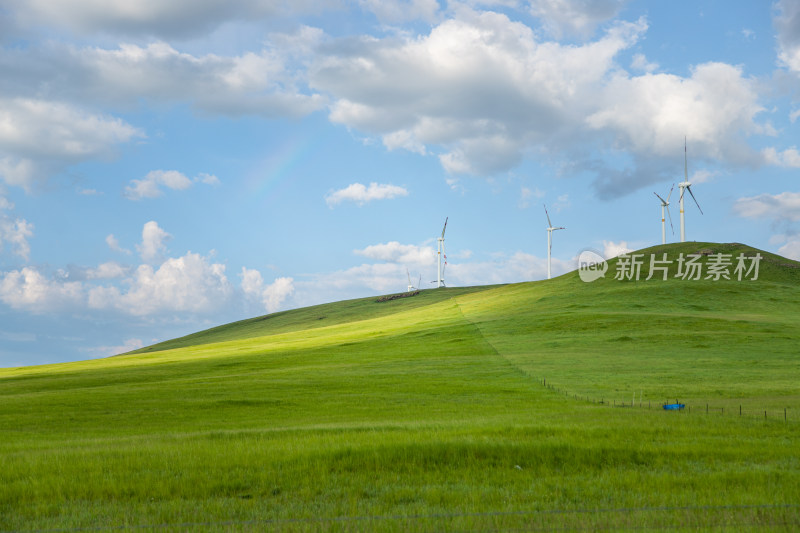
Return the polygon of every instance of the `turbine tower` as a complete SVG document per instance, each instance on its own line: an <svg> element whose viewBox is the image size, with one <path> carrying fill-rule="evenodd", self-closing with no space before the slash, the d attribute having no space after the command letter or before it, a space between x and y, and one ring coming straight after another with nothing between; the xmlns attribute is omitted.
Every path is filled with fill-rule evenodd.
<svg viewBox="0 0 800 533"><path fill-rule="evenodd" d="M547 230L548 232L548 253L547 258L548 260L547 265L547 269L548 279L551 279L551 259L552 237L552 233L553 231L565 229L564 227L553 227L551 222L545 204L544 208L546 213L548 224Z"/></svg>
<svg viewBox="0 0 800 533"><path fill-rule="evenodd" d="M685 177L684 182L679 183L678 185L680 189L680 224L681 242L685 242L685 225L684 202L684 195L686 189L689 192L701 213L703 213L691 189L691 184L688 179L688 167L686 151L686 138L685 140Z"/></svg>
<svg viewBox="0 0 800 533"><path fill-rule="evenodd" d="M655 195L657 196L661 203L661 211L662 233L662 244L666 244L665 221L665 209L666 207L666 212L669 217L671 228L674 236L674 229L668 207L669 205L669 199L674 188L674 183L665 201L661 196L654 192Z"/></svg>
<svg viewBox="0 0 800 533"><path fill-rule="evenodd" d="M437 240L437 252L438 266L437 273L438 271L437 280L437 288L444 286L444 267L446 267L446 256L444 244L444 239L446 228L447 222L449 217L446 217L446 219L441 235ZM442 261L444 255L444 266Z"/></svg>

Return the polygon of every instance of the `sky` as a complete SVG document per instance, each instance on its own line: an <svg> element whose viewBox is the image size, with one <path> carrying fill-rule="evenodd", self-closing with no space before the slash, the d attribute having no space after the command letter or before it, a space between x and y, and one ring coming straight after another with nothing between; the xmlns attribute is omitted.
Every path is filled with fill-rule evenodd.
<svg viewBox="0 0 800 533"><path fill-rule="evenodd" d="M687 199L686 240L742 243L800 260L800 247L800 1L701 0L689 2L593 0L1 0L0 5L0 368L105 357L240 319L326 302L406 291L409 282L429 289L436 278L436 241L447 218L445 284L463 286L539 280L547 276L547 208L554 225L566 227L552 236L553 275L575 270L580 252L592 248L607 257L661 243L660 196L683 178L685 160L701 212ZM667 227L667 242L679 241L678 187L669 205L675 233Z"/></svg>

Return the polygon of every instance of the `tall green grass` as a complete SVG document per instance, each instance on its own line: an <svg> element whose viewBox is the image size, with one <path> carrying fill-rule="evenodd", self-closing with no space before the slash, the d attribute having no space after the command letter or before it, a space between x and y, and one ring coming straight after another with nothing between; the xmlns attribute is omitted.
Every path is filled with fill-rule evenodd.
<svg viewBox="0 0 800 533"><path fill-rule="evenodd" d="M547 282L424 291L416 297L379 303L370 298L287 312L220 327L137 352L103 360L0 371L0 530L78 529L102 527L189 530L410 530L563 529L792 530L800 526L800 421L610 407L572 399L541 385L542 378L577 395L663 400L745 402L754 409L800 408L797 386L800 382L798 285L793 262L775 258L757 282L619 282L609 277L585 285L575 272Z"/></svg>

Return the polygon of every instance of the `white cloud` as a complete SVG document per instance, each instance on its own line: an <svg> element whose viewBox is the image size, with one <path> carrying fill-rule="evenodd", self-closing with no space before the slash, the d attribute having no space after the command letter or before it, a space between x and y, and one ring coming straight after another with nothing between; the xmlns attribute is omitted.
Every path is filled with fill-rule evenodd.
<svg viewBox="0 0 800 533"><path fill-rule="evenodd" d="M198 56L180 52L165 42L156 42L143 47L127 44L111 50L96 48L70 50L69 60L74 70L90 72L94 85L88 88L82 79L69 80L73 85L72 90L82 90L102 101L125 104L145 99L161 102L190 102L198 108L211 113L234 116L251 115L266 117L302 116L319 109L326 103L319 94L304 94L296 87L296 79L301 74L293 72L283 51L270 48L237 56L204 55Z"/></svg>
<svg viewBox="0 0 800 533"><path fill-rule="evenodd" d="M100 114L94 114L68 104L28 98L0 98L0 176L6 183L30 189L35 182L46 180L51 174L61 172L69 165L110 154L115 145L143 136L142 132L119 119Z"/></svg>
<svg viewBox="0 0 800 533"><path fill-rule="evenodd" d="M346 269L332 272L312 274L307 280L297 282L298 300L301 305L308 305L325 301L331 301L342 298L344 294L380 294L405 291L407 287L407 278L405 266L395 263L380 263L376 264L363 264ZM423 287L430 286L423 278Z"/></svg>
<svg viewBox="0 0 800 533"><path fill-rule="evenodd" d="M328 194L325 199L327 204L331 207L345 201L349 201L354 202L360 205L376 200L390 199L402 196L407 196L408 192L405 188L389 184L379 184L372 182L368 187L360 183L354 183L342 189L334 191Z"/></svg>
<svg viewBox="0 0 800 533"><path fill-rule="evenodd" d="M633 45L646 29L645 21L615 23L599 40L582 45L568 45L538 41L530 28L499 13L474 11L463 7L456 16L435 26L428 35L349 41L346 48L332 46L312 64L309 74L312 87L326 91L334 97L329 119L382 137L388 147L402 147L426 154L428 145L434 147L442 165L450 173L487 175L507 170L516 165L531 148L545 142L554 147L574 142L576 131L585 128L584 118L592 111L598 93L614 66L614 57L622 50Z"/></svg>
<svg viewBox="0 0 800 533"><path fill-rule="evenodd" d="M778 249L778 253L783 256L795 260L800 261L800 239L795 238L789 241Z"/></svg>
<svg viewBox="0 0 800 533"><path fill-rule="evenodd" d="M185 190L192 186L192 181L180 172L172 170L167 171L163 170L149 171L143 180L132 180L130 185L125 188L125 196L132 200L139 200L145 198L153 198L163 195L160 185L173 190Z"/></svg>
<svg viewBox="0 0 800 533"><path fill-rule="evenodd" d="M84 293L82 284L78 282L59 282L48 279L34 267L25 267L20 270L15 270L0 274L0 300L15 309L23 310L38 314L48 312L80 306Z"/></svg>
<svg viewBox="0 0 800 533"><path fill-rule="evenodd" d="M631 68L649 73L651 73L658 69L659 66L658 63L653 62L649 62L646 57L642 54L634 54L631 64Z"/></svg>
<svg viewBox="0 0 800 533"><path fill-rule="evenodd" d="M110 279L121 278L125 276L130 272L130 268L119 264L115 262L107 262L100 265L96 268L87 269L85 273L86 278L90 280L101 279Z"/></svg>
<svg viewBox="0 0 800 533"><path fill-rule="evenodd" d="M605 259L609 259L625 254L629 253L633 251L628 245L627 241L621 241L618 243L611 241L607 241L603 240L603 255Z"/></svg>
<svg viewBox="0 0 800 533"><path fill-rule="evenodd" d="M794 147L778 152L774 147L769 147L762 150L763 155L766 163L769 164L781 167L792 168L796 168L800 167L800 152Z"/></svg>
<svg viewBox="0 0 800 533"><path fill-rule="evenodd" d="M396 263L416 265L429 265L434 263L436 259L436 252L432 247L401 244L396 241L368 246L362 250L354 250L354 253L374 260Z"/></svg>
<svg viewBox="0 0 800 533"><path fill-rule="evenodd" d="M517 252L509 256L501 254L493 261L449 264L445 273L445 282L450 285L461 286L508 283L547 279L547 257L542 258L522 252ZM565 261L552 256L551 261L552 276L558 276L575 269L574 261Z"/></svg>
<svg viewBox="0 0 800 533"><path fill-rule="evenodd" d="M362 8L375 14L380 21L386 23L398 23L416 20L435 21L439 10L439 5L437 0L358 0Z"/></svg>
<svg viewBox="0 0 800 533"><path fill-rule="evenodd" d="M20 218L13 219L4 213L0 213L0 252L4 250L4 245L8 244L13 248L13 252L27 261L30 254L30 246L28 241L33 235L33 225L25 220ZM0 201L5 200L1 196Z"/></svg>
<svg viewBox="0 0 800 533"><path fill-rule="evenodd" d="M785 65L788 69L796 72L800 72L800 25L797 20L800 20L800 3L795 0L780 0L773 5L776 9L776 14L774 21L777 31L777 37L779 52L778 57L781 63Z"/></svg>
<svg viewBox="0 0 800 533"><path fill-rule="evenodd" d="M243 267L240 275L242 279L241 288L246 296L252 298L258 299L269 314L278 311L285 300L294 294L295 290L293 277L280 277L275 279L270 285L264 286L263 278L258 270L248 269Z"/></svg>
<svg viewBox="0 0 800 533"><path fill-rule="evenodd" d="M711 181L715 178L720 175L720 171L712 171L704 169L696 171L690 176L690 183L695 184L705 183Z"/></svg>
<svg viewBox="0 0 800 533"><path fill-rule="evenodd" d="M529 0L529 8L532 15L542 18L544 27L558 40L565 35L576 35L584 37L590 36L598 25L613 18L629 0Z"/></svg>
<svg viewBox="0 0 800 533"><path fill-rule="evenodd" d="M161 187L165 187L172 190L185 190L191 187L195 183L201 183L216 186L220 184L220 180L215 176L210 174L204 173L199 174L192 179L190 179L181 172L173 170L156 170L148 172L144 179L138 180L136 179L132 180L130 185L126 187L124 193L127 198L133 200L140 200L146 198L156 198L163 194Z"/></svg>
<svg viewBox="0 0 800 533"><path fill-rule="evenodd" d="M9 0L5 3L16 12L19 24L35 27L45 25L62 28L81 34L96 33L171 37L182 38L206 35L226 22L237 21L259 20L284 15L308 13L320 13L324 8L338 8L338 2L326 0L171 0L167 2L155 0Z"/></svg>
<svg viewBox="0 0 800 533"><path fill-rule="evenodd" d="M127 255L131 255L132 254L131 250L126 249L120 246L118 239L112 234L109 234L105 240L107 244L112 251L123 253Z"/></svg>
<svg viewBox="0 0 800 533"><path fill-rule="evenodd" d="M107 357L129 352L142 348L144 344L142 340L137 338L128 338L130 339L125 339L121 345L111 346L99 346L85 349L85 351L91 354L95 357Z"/></svg>
<svg viewBox="0 0 800 533"><path fill-rule="evenodd" d="M220 181L217 176L205 173L199 173L194 179L194 181L209 185L216 186L220 185Z"/></svg>
<svg viewBox="0 0 800 533"><path fill-rule="evenodd" d="M775 195L767 194L766 193L751 197L744 197L737 200L733 207L734 213L741 217L750 218L774 218L780 220L786 220L795 222L800 221L800 193L790 192L784 192Z"/></svg>
<svg viewBox="0 0 800 533"><path fill-rule="evenodd" d="M144 262L151 262L161 257L166 250L166 246L165 242L171 238L171 235L158 226L157 222L153 221L149 221L144 226L142 232L142 243L136 246Z"/></svg>
<svg viewBox="0 0 800 533"><path fill-rule="evenodd" d="M115 286L94 287L88 291L88 306L94 309L115 309L124 313L139 316L170 312L206 313L222 306L229 300L232 290L225 274L225 265L213 263L203 256L190 252L180 258L169 258L156 269L149 265L140 265L127 282L130 286L124 291Z"/></svg>
<svg viewBox="0 0 800 533"><path fill-rule="evenodd" d="M741 134L766 133L768 128L755 123L755 116L762 111L753 82L743 77L741 68L721 63L706 63L693 68L689 79L669 74L649 74L637 77L620 74L614 77L600 96L601 108L587 117L586 122L592 128L616 132L618 143L637 154L661 157L673 156L686 139L693 153L727 161L758 162L760 158L742 143Z"/></svg>

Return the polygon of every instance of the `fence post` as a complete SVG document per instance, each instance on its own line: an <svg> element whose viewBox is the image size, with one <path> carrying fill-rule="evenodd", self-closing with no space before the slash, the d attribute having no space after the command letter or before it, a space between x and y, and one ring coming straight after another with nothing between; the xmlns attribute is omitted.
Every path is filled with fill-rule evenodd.
<svg viewBox="0 0 800 533"><path fill-rule="evenodd" d="M739 413L741 417L742 414L742 407L740 404L740 406Z"/></svg>

